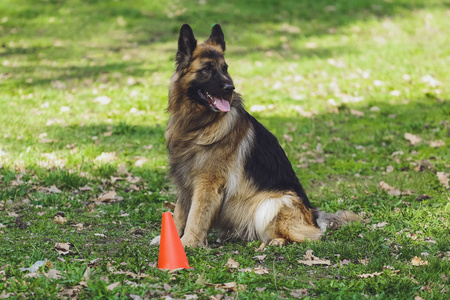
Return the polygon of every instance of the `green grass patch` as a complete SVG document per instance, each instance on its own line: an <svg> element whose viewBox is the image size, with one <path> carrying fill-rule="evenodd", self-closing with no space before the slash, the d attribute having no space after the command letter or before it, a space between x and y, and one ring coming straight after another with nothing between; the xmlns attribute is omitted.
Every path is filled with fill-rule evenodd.
<svg viewBox="0 0 450 300"><path fill-rule="evenodd" d="M48 299L77 298L84 299L194 298L275 299L285 298L354 299L448 299L450 287L449 189L444 186L450 172L450 90L448 34L450 9L446 1L399 0L387 1L271 1L48 1L4 0L0 8L0 297ZM165 203L177 199L168 175L164 131L168 116L166 112L168 86L173 70L179 27L188 22L200 41L208 37L212 23L222 24L227 43L227 61L238 92L244 96L247 109L277 136L314 205L329 212L348 209L364 215L367 223L355 223L324 235L321 241L282 247L266 247L265 252L255 252L260 243L237 241L218 243L213 231L208 249L186 249L187 256L194 269L170 273L156 269L159 248L149 246L151 239L159 234L162 212L167 211ZM309 251L331 264L308 266L298 262ZM41 260L51 261L32 277L19 270ZM57 243L70 243L70 252L64 255L54 249ZM405 137L406 132L422 140L413 144ZM239 268L225 267L229 258L239 263ZM57 215L67 219L61 224L54 221ZM236 283L235 287L224 287L223 283ZM382 188L381 181L394 189ZM57 279L49 274L57 269Z"/></svg>

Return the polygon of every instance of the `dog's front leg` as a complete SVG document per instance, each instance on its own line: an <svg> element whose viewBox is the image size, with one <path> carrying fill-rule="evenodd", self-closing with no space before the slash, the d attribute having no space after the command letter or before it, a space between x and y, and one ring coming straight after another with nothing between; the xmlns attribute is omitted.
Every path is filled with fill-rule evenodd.
<svg viewBox="0 0 450 300"><path fill-rule="evenodd" d="M207 246L207 238L208 234L211 229L213 222L217 215L221 206L223 186L224 181L214 176L208 176L204 177L195 186L191 205L187 219L183 237L181 239L183 246L198 247Z"/></svg>
<svg viewBox="0 0 450 300"><path fill-rule="evenodd" d="M190 204L186 199L181 197L183 196L179 196L176 203L173 216L174 222L180 237L183 235L185 228L190 205Z"/></svg>

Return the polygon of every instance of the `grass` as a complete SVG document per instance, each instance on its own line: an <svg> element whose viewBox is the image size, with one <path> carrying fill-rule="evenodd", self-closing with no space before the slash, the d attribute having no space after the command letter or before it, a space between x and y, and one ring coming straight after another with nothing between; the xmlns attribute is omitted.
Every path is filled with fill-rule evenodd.
<svg viewBox="0 0 450 300"><path fill-rule="evenodd" d="M225 296L241 299L316 298L327 299L414 299L448 299L450 274L449 193L436 174L450 173L450 106L448 33L450 8L447 1L299 1L132 1L5 1L0 4L0 243L0 295L15 298L56 299L78 297L84 299L117 298L206 298ZM168 88L180 25L190 23L199 39L207 38L212 24L221 23L227 40L227 60L238 91L245 97L247 108L278 137L314 205L331 212L346 208L366 215L367 223L352 224L325 235L321 241L282 247L267 247L263 253L254 251L259 242L216 243L213 232L208 249L186 249L192 269L169 273L155 268L159 249L148 245L158 233L165 201L175 202L175 192L168 178L164 134ZM330 260L331 266L298 264L309 248L316 257ZM52 263L39 269L37 279L18 269L46 259ZM98 197L113 189L117 194L110 202L96 205ZM70 253L64 256L54 250L55 243L70 243ZM382 180L399 191L394 196L380 187ZM404 136L407 132L423 139L413 146ZM229 257L240 263L239 269L225 267ZM244 286L240 289L214 286L231 282ZM68 220L63 224L53 224L57 212ZM59 270L59 279L48 278L49 269ZM261 266L266 274L241 271ZM415 267L416 257L427 262ZM256 255L267 255L261 261Z"/></svg>

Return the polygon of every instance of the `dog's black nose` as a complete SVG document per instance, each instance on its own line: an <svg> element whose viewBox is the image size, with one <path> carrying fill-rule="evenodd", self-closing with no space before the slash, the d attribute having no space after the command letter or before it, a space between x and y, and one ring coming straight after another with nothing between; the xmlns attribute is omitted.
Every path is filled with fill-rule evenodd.
<svg viewBox="0 0 450 300"><path fill-rule="evenodd" d="M223 90L228 93L232 92L235 88L236 87L232 84L226 84L223 86Z"/></svg>

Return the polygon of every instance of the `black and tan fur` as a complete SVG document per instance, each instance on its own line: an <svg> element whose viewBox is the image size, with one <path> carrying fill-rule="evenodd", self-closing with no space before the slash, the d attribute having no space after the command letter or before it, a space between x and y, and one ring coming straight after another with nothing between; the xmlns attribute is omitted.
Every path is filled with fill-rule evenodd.
<svg viewBox="0 0 450 300"><path fill-rule="evenodd" d="M283 245L288 242L300 242L319 239L325 227L332 219L339 224L358 218L353 213L344 213L340 216L321 213L313 209L285 153L274 136L244 109L241 96L236 92L224 58L225 44L223 32L219 25L215 25L209 38L203 44L198 44L189 25L185 24L181 27L176 58L177 67L170 84L168 112L170 116L165 135L169 154L170 173L177 189L178 197L174 214L174 220L184 246L198 247L207 245L207 237L212 228L218 229L224 237L236 237L248 240L259 240L270 244ZM320 215L328 217L320 219Z"/></svg>

